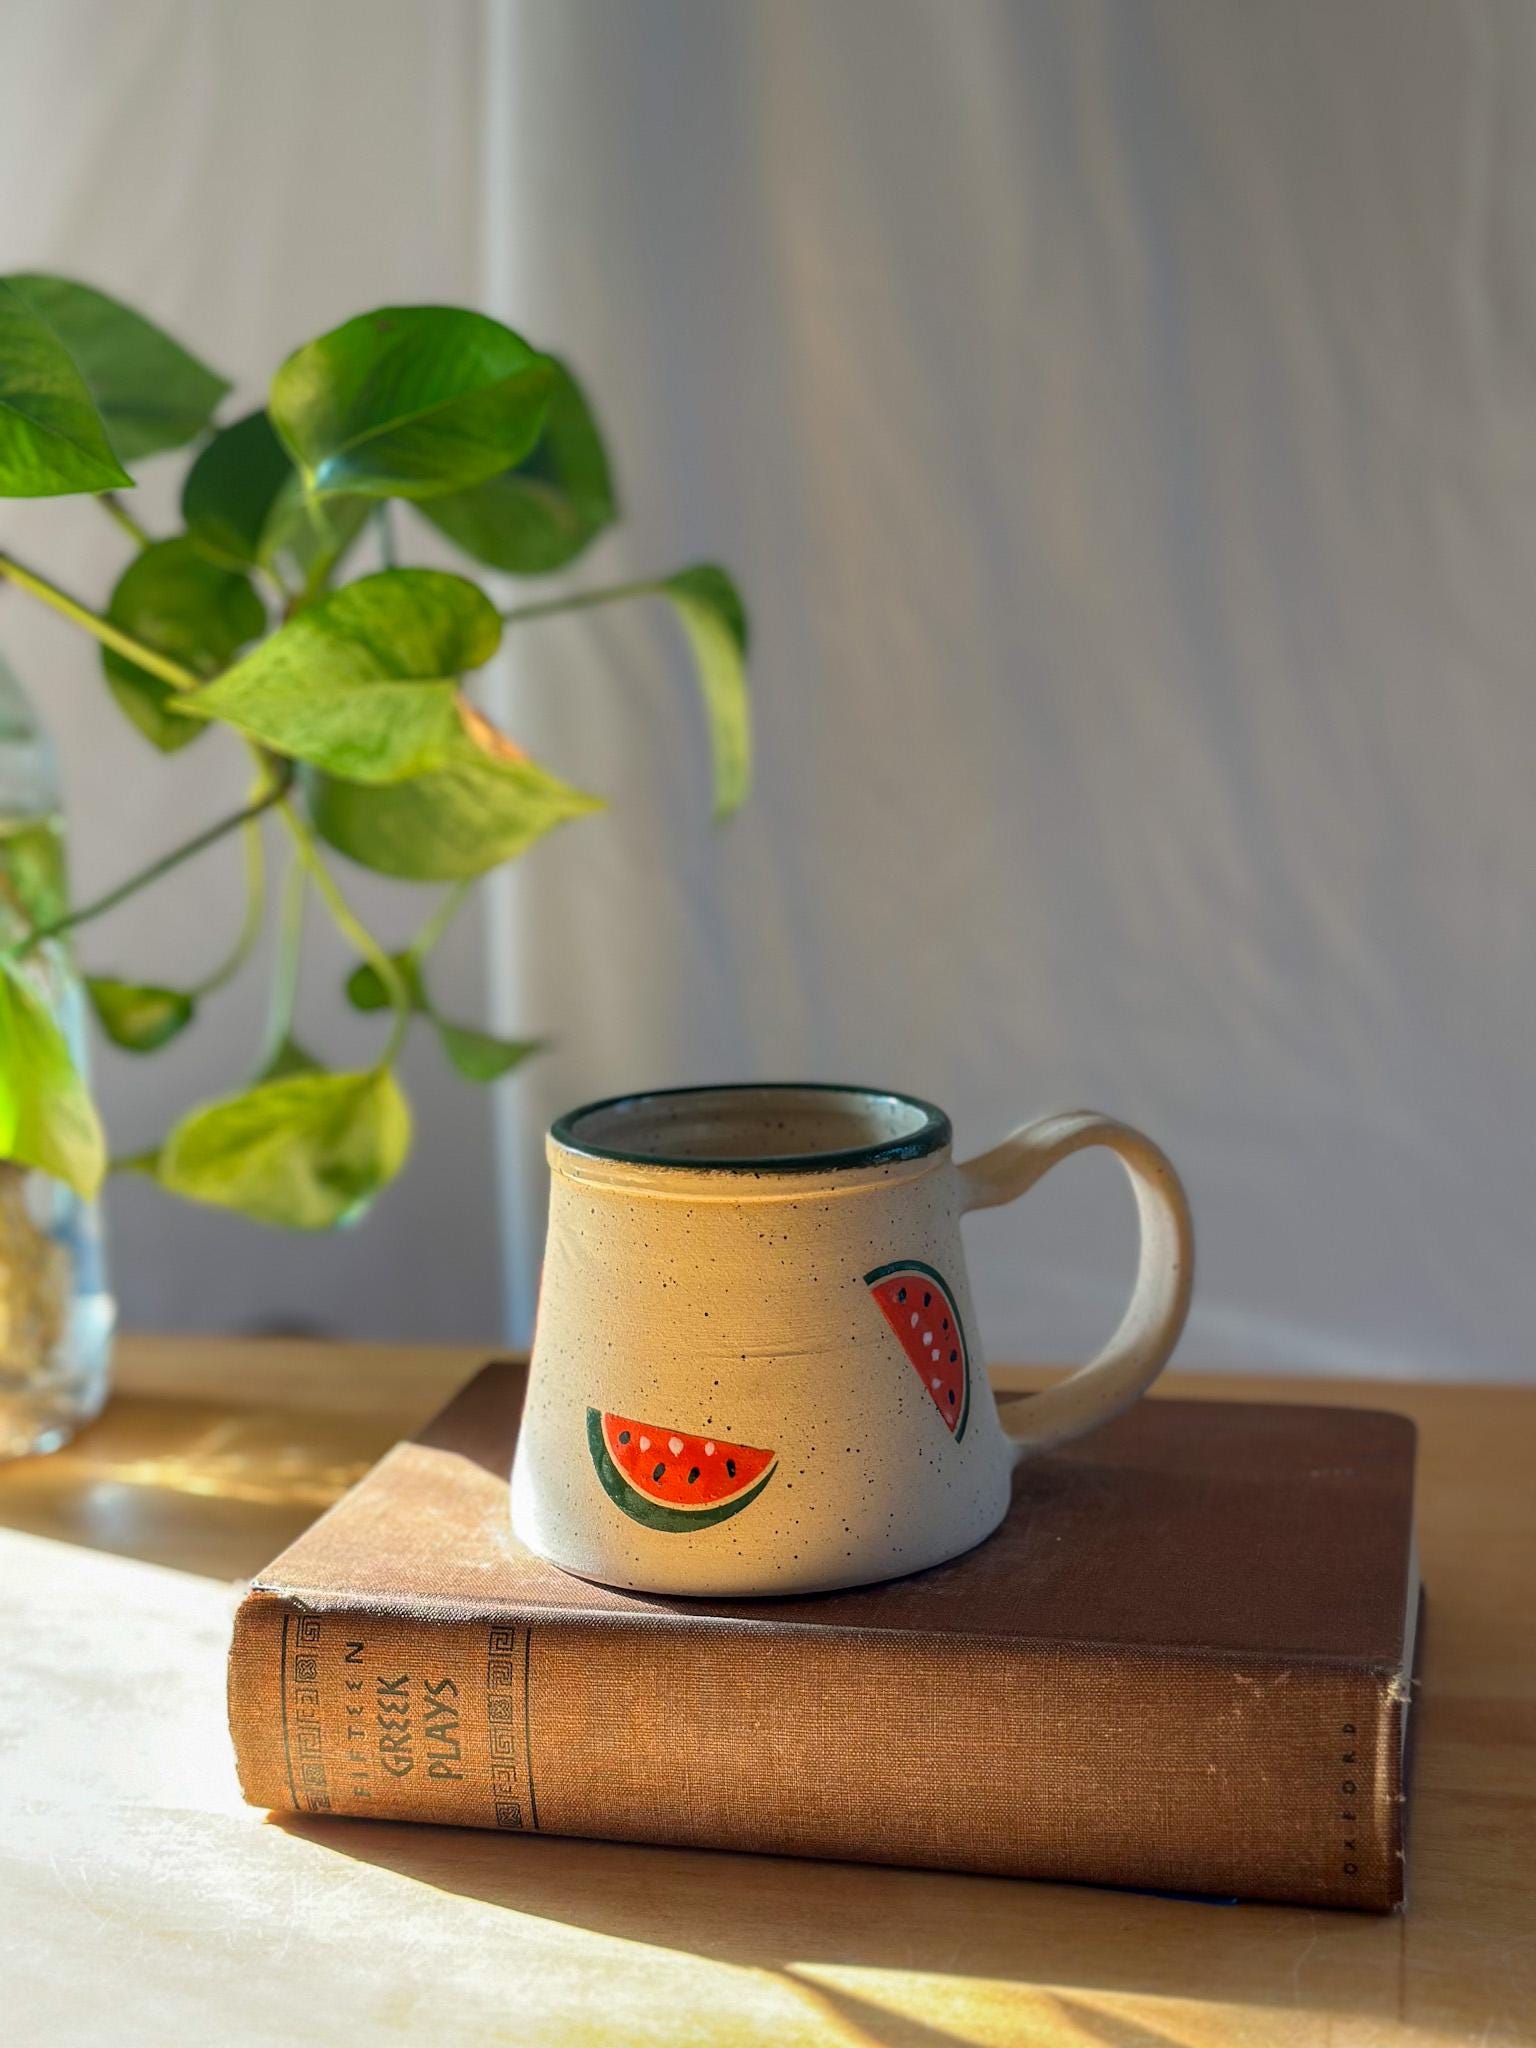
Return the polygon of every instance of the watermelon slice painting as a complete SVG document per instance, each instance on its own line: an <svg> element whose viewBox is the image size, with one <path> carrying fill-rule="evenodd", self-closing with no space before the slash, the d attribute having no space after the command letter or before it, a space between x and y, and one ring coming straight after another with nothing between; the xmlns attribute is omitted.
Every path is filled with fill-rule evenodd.
<svg viewBox="0 0 1536 2048"><path fill-rule="evenodd" d="M777 1467L777 1452L715 1438L695 1435L588 1407L587 1416L588 1445L597 1476L610 1500L637 1524L663 1533L692 1533L715 1526L737 1515L762 1493Z"/></svg>
<svg viewBox="0 0 1536 2048"><path fill-rule="evenodd" d="M964 1437L970 1402L969 1355L959 1312L948 1285L934 1268L917 1261L905 1260L882 1265L864 1275L865 1282L955 1441Z"/></svg>

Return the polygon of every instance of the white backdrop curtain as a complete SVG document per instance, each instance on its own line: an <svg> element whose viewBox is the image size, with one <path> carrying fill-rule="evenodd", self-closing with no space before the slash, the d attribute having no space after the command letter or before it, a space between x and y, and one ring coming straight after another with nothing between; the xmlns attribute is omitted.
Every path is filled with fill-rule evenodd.
<svg viewBox="0 0 1536 2048"><path fill-rule="evenodd" d="M496 917L504 1022L554 1032L560 1049L504 1097L512 1319L525 1324L538 1236L538 1128L565 1101L635 1085L760 1075L875 1078L943 1101L970 1150L1034 1111L1082 1101L1146 1125L1184 1167L1202 1246L1188 1360L1301 1370L1492 1376L1527 1373L1536 1286L1536 1092L1533 1088L1536 660L1536 12L1514 5L1288 4L808 0L503 0L490 14L487 273L497 309L572 355L607 408L631 525L590 559L592 581L716 554L739 571L755 616L760 785L748 812L719 835L707 825L704 750L664 622L603 612L526 633L506 687L519 733L615 803L523 862ZM1109 1163L1089 1159L972 1230L980 1314L994 1355L1077 1355L1111 1326L1130 1267L1130 1206Z"/></svg>
<svg viewBox="0 0 1536 2048"><path fill-rule="evenodd" d="M361 1232L320 1242L276 1237L126 1186L111 1201L128 1320L184 1328L294 1319L363 1333L462 1336L527 1327L541 1222L540 1129L557 1106L618 1087L748 1075L866 1076L944 1101L969 1149L1039 1109L1086 1101L1147 1125L1188 1175L1202 1238L1191 1362L1490 1377L1527 1373L1533 1308L1536 763L1536 12L1514 0L1305 0L1263 8L1200 0L284 0L12 0L0 73L0 236L5 264L84 274L155 311L255 394L285 348L370 303L481 300L577 363L606 414L630 520L582 565L592 583L715 555L738 571L754 614L759 791L725 832L708 825L706 753L673 629L640 607L523 631L497 685L518 735L614 804L535 849L492 897L484 931L502 1020L559 1042L498 1096L504 1207L497 1230L487 1105L413 1048L419 1155ZM1108 1163L1087 1159L970 1229L984 1333L994 1354L1071 1357L1111 1326L1131 1264L1129 1203ZM65 758L80 887L94 892L239 793L151 757L105 706L92 658L64 629L3 600L0 645L48 704ZM183 1102L222 1084L258 1026L242 991L155 1064L104 1056L98 1071L119 1141L144 1142ZM237 912L234 856L185 893L144 896L97 930L88 959L176 980L210 964ZM0 535L85 591L106 590L121 543L87 506L0 507ZM340 1054L342 953L316 924L304 1029ZM483 960L467 921L442 965L445 1000L473 1015Z"/></svg>

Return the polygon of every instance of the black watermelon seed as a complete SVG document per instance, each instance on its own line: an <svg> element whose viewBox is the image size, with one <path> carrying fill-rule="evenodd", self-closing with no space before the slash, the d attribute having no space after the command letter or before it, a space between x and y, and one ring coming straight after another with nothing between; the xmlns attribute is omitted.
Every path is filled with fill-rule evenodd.
<svg viewBox="0 0 1536 2048"><path fill-rule="evenodd" d="M728 1476L734 1478L736 1475L736 1467L734 1459L727 1458L726 1463L726 1468Z"/></svg>
<svg viewBox="0 0 1536 2048"><path fill-rule="evenodd" d="M955 1405L956 1399L956 1395L954 1390L950 1389L947 1396L948 1401L950 1405Z"/></svg>
<svg viewBox="0 0 1536 2048"><path fill-rule="evenodd" d="M688 1482L690 1485L696 1482L700 1474L699 1467L693 1467L688 1474Z"/></svg>
<svg viewBox="0 0 1536 2048"><path fill-rule="evenodd" d="M652 1475L653 1481L660 1481L665 1473L666 1467L664 1463L658 1463L654 1469Z"/></svg>
<svg viewBox="0 0 1536 2048"><path fill-rule="evenodd" d="M950 1328L949 1318L945 1317L942 1324L942 1328L946 1331Z"/></svg>
<svg viewBox="0 0 1536 2048"><path fill-rule="evenodd" d="M958 1352L952 1349L949 1356L949 1361L952 1365L958 1361Z"/></svg>
<svg viewBox="0 0 1536 2048"><path fill-rule="evenodd" d="M618 1441L622 1444L626 1444L630 1442L631 1438L631 1431L625 1430L619 1433Z"/></svg>
<svg viewBox="0 0 1536 2048"><path fill-rule="evenodd" d="M899 1303L905 1303L907 1299L907 1289L903 1287L898 1290L897 1299Z"/></svg>
<svg viewBox="0 0 1536 2048"><path fill-rule="evenodd" d="M932 1297L930 1292L925 1291L923 1298L923 1305L925 1309L930 1306Z"/></svg>

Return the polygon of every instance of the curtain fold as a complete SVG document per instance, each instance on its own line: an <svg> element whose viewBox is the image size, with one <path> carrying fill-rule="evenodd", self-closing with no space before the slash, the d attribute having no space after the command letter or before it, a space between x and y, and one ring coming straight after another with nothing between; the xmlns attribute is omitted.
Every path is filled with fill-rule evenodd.
<svg viewBox="0 0 1536 2048"><path fill-rule="evenodd" d="M1044 1108L1083 1101L1146 1126L1188 1176L1202 1251L1188 1360L1294 1370L1493 1377L1527 1373L1536 1174L1531 764L1536 758L1536 271L1523 108L1536 81L1536 17L1499 5L998 4L495 0L487 71L488 283L497 311L574 359L607 415L629 522L583 565L594 583L717 556L738 572L753 612L759 789L737 821L710 827L704 744L669 621L636 606L520 632L500 687L518 737L613 803L519 862L494 899L501 1024L559 1042L501 1101L511 1319L526 1330L540 1235L542 1125L567 1102L632 1086L751 1076L867 1077L945 1102L967 1151ZM1131 1211L1111 1165L1088 1160L974 1229L975 1291L993 1355L1080 1356L1112 1326L1131 1269Z"/></svg>

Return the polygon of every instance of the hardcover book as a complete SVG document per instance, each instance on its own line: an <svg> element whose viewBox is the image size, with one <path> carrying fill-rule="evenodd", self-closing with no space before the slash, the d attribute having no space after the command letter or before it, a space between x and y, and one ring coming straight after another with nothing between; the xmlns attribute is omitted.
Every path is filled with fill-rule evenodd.
<svg viewBox="0 0 1536 2048"><path fill-rule="evenodd" d="M1023 1466L1005 1526L965 1558L885 1585L813 1597L716 1602L623 1593L571 1577L522 1549L509 1527L508 1478L525 1377L520 1366L486 1366L418 1440L401 1444L254 1582L237 1615L230 1665L230 1717L244 1796L270 1808L880 1862L1382 1911L1403 1899L1406 1736L1420 1599L1412 1529L1414 1427L1401 1416L1339 1408L1152 1399L1076 1445Z"/></svg>

